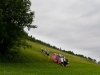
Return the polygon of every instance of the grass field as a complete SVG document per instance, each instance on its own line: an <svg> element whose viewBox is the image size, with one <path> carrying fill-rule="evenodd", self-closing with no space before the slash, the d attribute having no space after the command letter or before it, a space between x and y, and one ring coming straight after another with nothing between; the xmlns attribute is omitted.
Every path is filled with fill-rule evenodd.
<svg viewBox="0 0 100 75"><path fill-rule="evenodd" d="M65 53L58 50L56 50L52 48L39 44L28 41L26 42L31 45L32 45L32 48L21 48L20 53L19 52L20 57L24 59L25 61L26 62L18 63L0 63L0 75L100 75L100 65L97 64L87 59L79 57ZM50 57L51 57L53 53L59 53L65 55L69 60L71 66L69 67L64 67L59 64L58 64L54 62L46 56L41 52L41 48L44 48L50 50L50 54L51 52Z"/></svg>

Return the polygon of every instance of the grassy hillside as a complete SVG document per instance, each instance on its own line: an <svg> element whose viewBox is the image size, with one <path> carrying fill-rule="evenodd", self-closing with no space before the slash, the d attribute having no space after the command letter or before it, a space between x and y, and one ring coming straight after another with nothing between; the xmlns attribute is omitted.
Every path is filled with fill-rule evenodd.
<svg viewBox="0 0 100 75"><path fill-rule="evenodd" d="M21 48L19 52L19 56L21 56L18 58L22 59L23 57L24 62L20 63L0 63L0 75L100 75L100 66L97 64L87 59L72 55L62 52L58 50L56 50L52 48L45 46L41 44L35 43L28 41L26 42L30 45L32 45L32 47L30 48ZM69 67L64 67L59 64L58 64L54 62L46 56L41 52L41 48L46 48L44 49L50 50L50 57L51 57L53 53L59 53L65 55L69 60L71 66Z"/></svg>

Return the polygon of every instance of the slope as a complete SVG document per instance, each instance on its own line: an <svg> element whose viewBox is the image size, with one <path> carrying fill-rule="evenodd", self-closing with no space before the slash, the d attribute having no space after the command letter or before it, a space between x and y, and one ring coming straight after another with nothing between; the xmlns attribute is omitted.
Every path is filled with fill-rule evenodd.
<svg viewBox="0 0 100 75"><path fill-rule="evenodd" d="M21 48L19 54L21 59L22 57L25 61L26 62L18 63L0 63L0 75L56 75L54 74L59 75L100 75L100 66L97 64L87 59L72 55L68 54L63 52L41 44L28 41L26 42L30 45L32 46L29 48ZM41 52L41 48L46 48L44 49L50 50L50 57L51 57L53 53L57 53L65 55L69 60L71 66L69 67L64 67L59 64L58 64L54 62L46 56Z"/></svg>

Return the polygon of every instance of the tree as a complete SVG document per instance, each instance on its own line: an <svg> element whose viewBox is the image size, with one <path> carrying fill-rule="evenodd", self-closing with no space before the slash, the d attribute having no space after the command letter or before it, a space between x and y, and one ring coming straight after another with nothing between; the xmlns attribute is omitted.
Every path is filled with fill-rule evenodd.
<svg viewBox="0 0 100 75"><path fill-rule="evenodd" d="M36 28L36 25L31 25L33 21L34 17L34 12L30 10L31 3L30 0L0 0L0 53L3 55L8 52L11 48L19 43L22 38L24 34L26 34L24 30L25 27L29 28L28 29L32 28Z"/></svg>

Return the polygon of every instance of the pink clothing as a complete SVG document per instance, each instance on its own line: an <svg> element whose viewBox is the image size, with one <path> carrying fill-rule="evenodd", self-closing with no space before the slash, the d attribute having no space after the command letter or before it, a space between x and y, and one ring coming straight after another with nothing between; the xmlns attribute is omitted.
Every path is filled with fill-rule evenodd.
<svg viewBox="0 0 100 75"><path fill-rule="evenodd" d="M56 54L52 56L52 60L54 60L54 62L57 62L56 58Z"/></svg>
<svg viewBox="0 0 100 75"><path fill-rule="evenodd" d="M55 55L52 55L52 59L53 61L58 63L59 65L61 62L60 57L57 58L57 54L53 54Z"/></svg>

